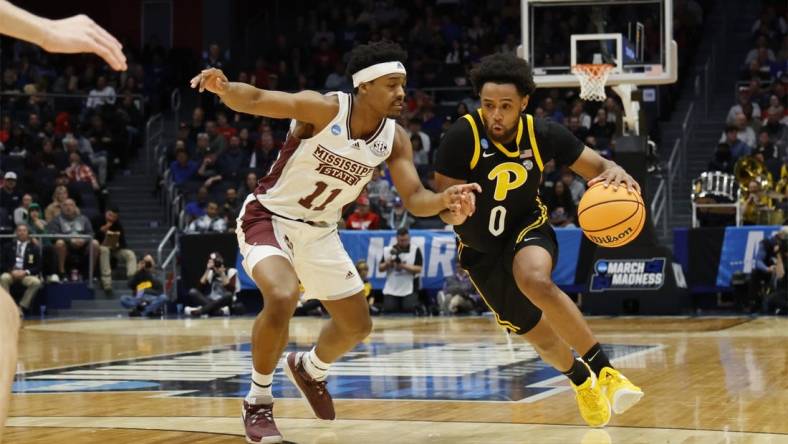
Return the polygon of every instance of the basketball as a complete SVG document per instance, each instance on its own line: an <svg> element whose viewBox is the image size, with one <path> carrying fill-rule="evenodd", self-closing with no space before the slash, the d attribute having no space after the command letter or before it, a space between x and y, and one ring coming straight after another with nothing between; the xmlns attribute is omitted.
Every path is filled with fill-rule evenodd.
<svg viewBox="0 0 788 444"><path fill-rule="evenodd" d="M578 208L578 218L579 224L588 239L600 246L611 248L623 246L635 239L643 228L646 217L645 205L640 194L636 192L628 193L627 188L620 185L617 189L612 186L605 187L603 183L598 183L587 190L581 199Z"/></svg>

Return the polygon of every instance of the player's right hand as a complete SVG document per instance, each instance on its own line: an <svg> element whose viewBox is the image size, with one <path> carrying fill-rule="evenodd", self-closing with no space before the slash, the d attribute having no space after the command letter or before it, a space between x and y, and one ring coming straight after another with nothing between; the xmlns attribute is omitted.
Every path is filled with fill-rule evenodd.
<svg viewBox="0 0 788 444"><path fill-rule="evenodd" d="M228 79L221 70L214 68L209 68L202 71L190 81L191 88L198 88L199 93L208 90L208 91L218 95L224 94L227 90L229 83Z"/></svg>
<svg viewBox="0 0 788 444"><path fill-rule="evenodd" d="M443 191L443 197L446 207L453 213L467 217L471 216L475 210L475 196L474 192L481 192L481 187L476 183L470 183L468 184L454 185Z"/></svg>

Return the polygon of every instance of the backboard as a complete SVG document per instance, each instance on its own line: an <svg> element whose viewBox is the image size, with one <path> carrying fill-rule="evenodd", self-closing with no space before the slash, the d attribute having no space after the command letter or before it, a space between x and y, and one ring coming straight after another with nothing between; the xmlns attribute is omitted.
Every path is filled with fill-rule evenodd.
<svg viewBox="0 0 788 444"><path fill-rule="evenodd" d="M537 87L579 87L579 81L571 71L572 66L578 64L605 63L614 65L606 84L612 86L623 84L638 85L652 85L674 83L677 77L677 49L672 37L672 0L521 0L521 13L523 42L522 55L532 66Z"/></svg>

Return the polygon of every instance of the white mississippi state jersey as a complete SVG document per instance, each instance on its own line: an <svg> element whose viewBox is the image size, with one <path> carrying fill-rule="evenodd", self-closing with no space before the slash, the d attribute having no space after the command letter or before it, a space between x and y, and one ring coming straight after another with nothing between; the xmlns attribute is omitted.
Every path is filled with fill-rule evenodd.
<svg viewBox="0 0 788 444"><path fill-rule="evenodd" d="M259 181L255 194L259 202L271 212L287 218L312 222L335 223L340 219L342 208L357 198L371 178L373 169L387 159L392 150L396 126L395 120L383 119L375 132L367 139L351 139L350 126L353 101L352 94L334 92L339 102L339 111L332 121L318 133L307 139L300 139L294 135L295 120L291 124L287 140L268 174Z"/></svg>

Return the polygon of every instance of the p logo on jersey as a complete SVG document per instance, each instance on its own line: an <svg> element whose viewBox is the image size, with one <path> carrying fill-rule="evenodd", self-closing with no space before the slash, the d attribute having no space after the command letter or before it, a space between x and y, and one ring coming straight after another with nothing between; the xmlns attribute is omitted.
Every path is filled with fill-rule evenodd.
<svg viewBox="0 0 788 444"><path fill-rule="evenodd" d="M488 178L496 182L494 197L495 201L504 201L509 191L516 189L523 185L527 181L528 173L524 166L518 163L510 162L505 162L498 165L489 172Z"/></svg>

